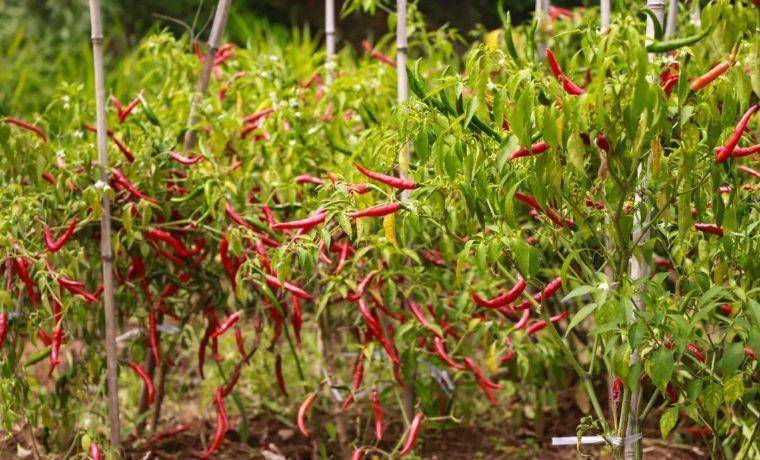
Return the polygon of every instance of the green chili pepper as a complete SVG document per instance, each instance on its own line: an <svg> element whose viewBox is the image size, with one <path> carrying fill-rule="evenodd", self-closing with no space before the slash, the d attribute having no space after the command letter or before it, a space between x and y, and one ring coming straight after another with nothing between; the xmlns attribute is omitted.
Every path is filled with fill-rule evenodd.
<svg viewBox="0 0 760 460"><path fill-rule="evenodd" d="M646 46L646 51L653 53L662 53L667 52L686 46L693 44L697 42L706 36L712 31L712 27L708 27L699 33L694 35L667 41L656 41Z"/></svg>

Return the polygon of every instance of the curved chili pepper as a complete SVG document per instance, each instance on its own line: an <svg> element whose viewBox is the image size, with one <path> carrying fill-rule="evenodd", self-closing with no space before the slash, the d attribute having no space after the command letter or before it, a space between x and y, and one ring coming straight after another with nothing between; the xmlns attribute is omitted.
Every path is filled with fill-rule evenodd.
<svg viewBox="0 0 760 460"><path fill-rule="evenodd" d="M187 157L182 155L176 151L172 151L169 155L171 159L181 164L186 165L193 165L203 160L203 156Z"/></svg>
<svg viewBox="0 0 760 460"><path fill-rule="evenodd" d="M350 184L346 186L346 191L349 193L354 193L360 195L367 194L370 190L369 185L365 183L357 183L355 184Z"/></svg>
<svg viewBox="0 0 760 460"><path fill-rule="evenodd" d="M360 173L371 179L373 179L382 183L401 190L411 190L418 187L416 183L409 179L400 178L369 170L358 163L354 164Z"/></svg>
<svg viewBox="0 0 760 460"><path fill-rule="evenodd" d="M270 227L276 230L297 229L306 231L325 221L327 214L325 210L314 215L304 219L272 224Z"/></svg>
<svg viewBox="0 0 760 460"><path fill-rule="evenodd" d="M494 309L509 304L518 298L522 293L527 285L527 282L522 278L514 287L507 292L492 299L482 299L475 291L471 292L471 295L474 301L481 307Z"/></svg>
<svg viewBox="0 0 760 460"><path fill-rule="evenodd" d="M302 310L300 300L298 296L292 295L291 296L293 303L293 315L291 316L291 320L297 345L300 346L301 342L302 316Z"/></svg>
<svg viewBox="0 0 760 460"><path fill-rule="evenodd" d="M151 406L155 400L155 392L154 385L152 379L142 367L138 364L134 362L128 362L128 364L132 369L143 381L146 387L147 393L147 407Z"/></svg>
<svg viewBox="0 0 760 460"><path fill-rule="evenodd" d="M755 104L748 109L743 116L735 128L732 135L723 147L722 146L717 155L716 162L720 163L724 162L731 157L736 147L741 139L742 135L750 120L753 114L757 111L759 106Z"/></svg>
<svg viewBox="0 0 760 460"><path fill-rule="evenodd" d="M465 369L465 366L456 362L449 356L447 352L444 344L441 338L436 336L434 339L434 348L439 358L451 367L456 370L460 371Z"/></svg>
<svg viewBox="0 0 760 460"><path fill-rule="evenodd" d="M139 96L133 99L123 110L119 110L118 117L119 121L123 123L133 110L140 101ZM144 93L144 90L140 90L140 94Z"/></svg>
<svg viewBox="0 0 760 460"><path fill-rule="evenodd" d="M8 314L5 312L1 312L0 315L0 349L3 344L7 334L8 328Z"/></svg>
<svg viewBox="0 0 760 460"><path fill-rule="evenodd" d="M368 307L363 297L358 299L358 305L361 313L365 320L369 329L375 337L379 338L383 336L379 321L373 316Z"/></svg>
<svg viewBox="0 0 760 460"><path fill-rule="evenodd" d="M472 372L476 379L481 382L486 386L490 388L498 390L502 389L502 386L494 382L487 377L483 374L482 370L478 368L474 361L470 357L465 357L465 362L470 371Z"/></svg>
<svg viewBox="0 0 760 460"><path fill-rule="evenodd" d="M218 389L215 398L215 403L217 406L217 429L214 437L207 449L202 455L203 458L209 458L220 446L223 443L225 434L229 428L229 423L226 411L223 404L223 400L222 389Z"/></svg>
<svg viewBox="0 0 760 460"><path fill-rule="evenodd" d="M697 359L703 363L707 362L706 361L706 357L705 356L697 346L691 343L686 344L686 349L694 355Z"/></svg>
<svg viewBox="0 0 760 460"><path fill-rule="evenodd" d="M706 233L708 233L720 236L724 235L724 229L720 226L714 224L702 223L695 223L694 225L696 230Z"/></svg>
<svg viewBox="0 0 760 460"><path fill-rule="evenodd" d="M75 217L71 221L69 225L62 235L58 239L54 239L52 233L52 229L46 227L43 231L46 247L46 252L54 253L60 250L73 235L79 220Z"/></svg>
<svg viewBox="0 0 760 460"><path fill-rule="evenodd" d="M362 279L357 286L356 290L354 293L347 296L346 299L350 301L355 301L364 295L364 293L373 276L374 276L374 272L370 272L366 277Z"/></svg>
<svg viewBox="0 0 760 460"><path fill-rule="evenodd" d="M150 312L148 316L148 342L150 350L156 363L160 363L159 348L159 340L157 326L157 320L155 312Z"/></svg>
<svg viewBox="0 0 760 460"><path fill-rule="evenodd" d="M741 165L736 168L743 172L744 172L758 179L760 179L760 172L757 171L749 167L742 165Z"/></svg>
<svg viewBox="0 0 760 460"><path fill-rule="evenodd" d="M561 288L562 284L561 277L557 277L545 286L541 293L536 294L533 298L535 302L540 304L542 301L550 297L554 294ZM513 309L518 310L522 310L531 308L532 304L529 300L525 300L520 304Z"/></svg>
<svg viewBox="0 0 760 460"><path fill-rule="evenodd" d="M513 160L521 158L526 157L537 155L546 151L549 149L549 146L544 140L533 145L529 149L525 147L521 147L515 151L509 156L509 160Z"/></svg>
<svg viewBox="0 0 760 460"><path fill-rule="evenodd" d="M546 321L542 320L540 320L533 323L526 327L526 334L529 335L535 334L537 332L544 329L547 325Z"/></svg>
<svg viewBox="0 0 760 460"><path fill-rule="evenodd" d="M131 263L127 271L127 279L130 280L141 279L145 277L145 266L142 257L138 256L132 258Z"/></svg>
<svg viewBox="0 0 760 460"><path fill-rule="evenodd" d="M286 388L285 381L283 376L282 369L281 355L279 353L275 355L275 371L277 383L278 387L285 397L288 397L288 393Z"/></svg>
<svg viewBox="0 0 760 460"><path fill-rule="evenodd" d="M230 394L239 380L241 374L240 367L236 366L226 385L221 389L221 396L225 397Z"/></svg>
<svg viewBox="0 0 760 460"><path fill-rule="evenodd" d="M283 322L283 318L278 308L271 304L267 298L265 301L267 305L267 309L270 316L274 322L274 328L272 340L272 346L277 343L282 333L283 328L282 324Z"/></svg>
<svg viewBox="0 0 760 460"><path fill-rule="evenodd" d="M177 255L183 258L193 257L195 253L187 248L184 244L169 233L156 228L152 228L144 234L150 240L163 242L172 248Z"/></svg>
<svg viewBox="0 0 760 460"><path fill-rule="evenodd" d="M379 392L377 388L373 388L371 394L371 403L375 421L375 436L378 441L382 440L384 429L383 416L383 412L379 396Z"/></svg>
<svg viewBox="0 0 760 460"><path fill-rule="evenodd" d="M211 338L216 339L225 332L237 322L239 321L240 317L240 312L236 311L229 316L227 318L216 331L212 334Z"/></svg>
<svg viewBox="0 0 760 460"><path fill-rule="evenodd" d="M13 261L15 262L16 270L27 290L28 295L34 307L38 307L40 300L38 293L35 290L35 283L32 281L27 268L31 265L31 262L24 258L18 257Z"/></svg>
<svg viewBox="0 0 760 460"><path fill-rule="evenodd" d="M344 243L340 248L340 252L337 266L333 273L335 275L337 275L342 272L342 271L345 266L347 259L350 247L349 243ZM333 245L334 248L337 245Z"/></svg>
<svg viewBox="0 0 760 460"><path fill-rule="evenodd" d="M5 117L4 121L9 124L15 125L22 128L34 133L43 140L43 142L47 143L47 138L43 131L35 125L13 118L9 117Z"/></svg>
<svg viewBox="0 0 760 460"><path fill-rule="evenodd" d="M358 391L361 386L363 380L364 372L364 348L362 351L358 353L354 366L353 373L353 390Z"/></svg>
<svg viewBox="0 0 760 460"><path fill-rule="evenodd" d="M374 58L392 67L396 67L396 62L391 58L385 55L374 49L372 45L366 40L362 40L362 46L365 52Z"/></svg>
<svg viewBox="0 0 760 460"><path fill-rule="evenodd" d="M314 176L306 174L296 176L295 181L298 184L311 184L320 186L326 183L324 180Z"/></svg>
<svg viewBox="0 0 760 460"><path fill-rule="evenodd" d="M406 440L401 451L399 453L399 458L406 456L411 451L415 444L418 438L421 431L422 425L422 421L425 416L421 413L417 413L413 419L408 430Z"/></svg>
<svg viewBox="0 0 760 460"><path fill-rule="evenodd" d="M243 119L244 123L252 123L257 121L264 117L265 117L275 112L274 108L268 108L247 116Z"/></svg>
<svg viewBox="0 0 760 460"><path fill-rule="evenodd" d="M154 443L166 439L170 438L178 434L189 430L191 426L182 424L157 434L148 439L146 443Z"/></svg>
<svg viewBox="0 0 760 460"><path fill-rule="evenodd" d="M56 177L52 174L48 172L46 172L41 175L42 178L51 184L54 185L58 182L57 181Z"/></svg>
<svg viewBox="0 0 760 460"><path fill-rule="evenodd" d="M95 293L90 293L86 291L82 282L69 279L63 276L59 275L57 280L60 287L65 289L73 294L78 295L82 297L86 300L91 303L98 303L99 301Z"/></svg>
<svg viewBox="0 0 760 460"><path fill-rule="evenodd" d="M395 213L397 211L400 209L400 204L397 202L390 202L365 209L360 211L356 211L347 213L347 216L351 218L374 217L380 217Z"/></svg>
<svg viewBox="0 0 760 460"><path fill-rule="evenodd" d="M214 329L210 321L201 340L199 344L198 353L198 367L199 375L201 379L205 379L204 370L206 348Z"/></svg>
<svg viewBox="0 0 760 460"><path fill-rule="evenodd" d="M60 365L59 354L60 348L63 337L63 330L60 325L54 328L51 341L50 365L49 369L48 376L51 376L55 368L59 363Z"/></svg>
<svg viewBox="0 0 760 460"><path fill-rule="evenodd" d="M246 358L246 363L250 363L250 359L247 358L247 354L241 328L236 326L234 332L235 337L236 345L242 357Z"/></svg>
<svg viewBox="0 0 760 460"><path fill-rule="evenodd" d="M101 454L99 448L97 444L93 442L90 442L89 449L91 460L102 460Z"/></svg>
<svg viewBox="0 0 760 460"><path fill-rule="evenodd" d="M305 422L306 415L316 399L318 393L310 393L302 403L299 408L297 416L297 425L301 434L305 437L309 437Z"/></svg>
<svg viewBox="0 0 760 460"><path fill-rule="evenodd" d="M748 347L744 347L743 351L744 351L745 356L746 356L751 360L753 361L756 360L756 356L753 350ZM1 341L0 344L1 346Z"/></svg>
<svg viewBox="0 0 760 460"><path fill-rule="evenodd" d="M274 287L282 288L294 295L303 299L312 301L316 299L314 296L308 293L299 287L292 284L288 282L283 282L273 275L267 274L266 273L265 277L267 284Z"/></svg>
<svg viewBox="0 0 760 460"><path fill-rule="evenodd" d="M561 84L564 90L571 95L580 95L586 92L566 76L559 65L551 49L547 48L546 51L546 59L555 77Z"/></svg>
<svg viewBox="0 0 760 460"><path fill-rule="evenodd" d="M394 380L398 383L401 388L406 388L406 386L401 375L401 367L399 363L394 363L393 368L393 372Z"/></svg>
<svg viewBox="0 0 760 460"><path fill-rule="evenodd" d="M232 204L228 201L226 205L225 211L230 217L232 221L250 230L255 232L256 230L251 224L246 221L236 212L232 206Z"/></svg>
<svg viewBox="0 0 760 460"><path fill-rule="evenodd" d="M219 250L221 262L225 272L229 280L232 287L232 292L236 291L237 286L236 279L236 274L237 270L234 265L229 255L229 243L225 234L220 240Z"/></svg>
<svg viewBox="0 0 760 460"><path fill-rule="evenodd" d="M740 147L736 147L731 155L732 158L737 158L749 156L760 152L760 144L756 144L756 145L744 148ZM717 153L723 147L716 147L715 150Z"/></svg>
<svg viewBox="0 0 760 460"><path fill-rule="evenodd" d="M428 319L424 315L417 304L410 299L407 301L407 305L414 318L424 327L429 329L434 332L436 336L440 335L435 331L430 328L430 323Z"/></svg>

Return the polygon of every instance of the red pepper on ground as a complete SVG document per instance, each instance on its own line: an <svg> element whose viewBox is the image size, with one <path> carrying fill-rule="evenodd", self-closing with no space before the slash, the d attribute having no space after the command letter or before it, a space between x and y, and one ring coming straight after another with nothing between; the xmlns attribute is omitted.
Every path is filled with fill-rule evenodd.
<svg viewBox="0 0 760 460"><path fill-rule="evenodd" d="M527 285L526 280L520 280L514 287L507 292L492 299L483 299L475 292L470 292L473 299L479 306L492 309L504 306L516 300L522 293Z"/></svg>
<svg viewBox="0 0 760 460"><path fill-rule="evenodd" d="M308 438L309 434L305 422L306 415L316 399L318 393L315 392L308 395L307 397L302 403L299 408L297 416L297 425L300 431L303 436Z"/></svg>
<svg viewBox="0 0 760 460"><path fill-rule="evenodd" d="M547 48L546 51L546 59L554 75L568 94L573 95L580 95L585 93L585 91L567 77L560 67L551 49Z"/></svg>
<svg viewBox="0 0 760 460"><path fill-rule="evenodd" d="M417 184L413 180L396 177L373 171L367 169L358 163L355 164L357 170L368 178L373 179L397 189L404 190L411 190L417 188Z"/></svg>
<svg viewBox="0 0 760 460"><path fill-rule="evenodd" d="M724 229L721 227L714 224L702 223L695 223L694 225L696 230L720 236L724 235Z"/></svg>
<svg viewBox="0 0 760 460"><path fill-rule="evenodd" d="M422 428L422 423L424 416L422 413L417 413L413 419L408 430L406 440L403 447L399 453L399 458L403 457L410 453L414 446L418 438Z"/></svg>
<svg viewBox="0 0 760 460"><path fill-rule="evenodd" d="M52 229L46 228L43 230L47 252L55 253L60 250L73 235L79 220L75 217L71 221L69 225L62 235L57 239L53 239Z"/></svg>
<svg viewBox="0 0 760 460"><path fill-rule="evenodd" d="M155 400L155 392L153 383L152 379L142 367L138 364L134 362L129 362L128 364L133 370L143 381L146 387L147 391L147 407L151 406Z"/></svg>

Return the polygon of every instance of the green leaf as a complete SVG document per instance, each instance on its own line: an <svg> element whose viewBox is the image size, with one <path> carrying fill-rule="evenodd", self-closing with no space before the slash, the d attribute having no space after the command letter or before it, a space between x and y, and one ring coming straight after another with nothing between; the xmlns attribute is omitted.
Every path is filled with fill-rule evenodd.
<svg viewBox="0 0 760 460"><path fill-rule="evenodd" d="M745 388L742 374L737 374L729 378L723 379L723 386L724 396L726 404L732 404L741 398L744 394Z"/></svg>
<svg viewBox="0 0 760 460"><path fill-rule="evenodd" d="M710 418L714 418L723 401L723 389L721 385L717 383L713 383L705 388L700 395L700 399L706 412L707 412Z"/></svg>
<svg viewBox="0 0 760 460"><path fill-rule="evenodd" d="M738 368L744 357L743 343L739 342L733 343L726 346L724 350L723 355L717 367L724 376L732 375Z"/></svg>
<svg viewBox="0 0 760 460"><path fill-rule="evenodd" d="M515 261L517 262L518 268L525 278L531 278L537 273L539 265L540 255L539 251L535 248L523 241L518 239L513 239L511 242L511 248Z"/></svg>
<svg viewBox="0 0 760 460"><path fill-rule="evenodd" d="M671 407L663 413L661 417L659 422L660 426L660 430L662 438L665 439L669 433L675 426L678 420L679 411L678 407Z"/></svg>
<svg viewBox="0 0 760 460"><path fill-rule="evenodd" d="M597 307L597 303L592 303L583 307L574 315L567 328L565 335L567 337L571 330L595 311Z"/></svg>
<svg viewBox="0 0 760 460"><path fill-rule="evenodd" d="M597 290L596 286L587 285L583 285L574 289L563 298L560 302L563 303L573 298L582 296L591 292Z"/></svg>
<svg viewBox="0 0 760 460"><path fill-rule="evenodd" d="M650 375L654 384L663 391L667 384L671 379L674 369L674 363L673 352L665 348L661 348L653 353L652 357L649 361L650 367Z"/></svg>

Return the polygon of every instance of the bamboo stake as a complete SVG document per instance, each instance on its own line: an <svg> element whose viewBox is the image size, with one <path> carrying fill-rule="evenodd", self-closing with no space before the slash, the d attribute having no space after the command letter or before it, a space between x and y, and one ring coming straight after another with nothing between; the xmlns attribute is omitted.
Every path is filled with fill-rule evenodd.
<svg viewBox="0 0 760 460"><path fill-rule="evenodd" d="M101 218L101 255L106 331L105 347L106 351L109 428L109 439L112 447L118 451L121 447L119 413L118 386L118 367L116 341L116 335L117 327L116 320L112 269L113 257L111 242L111 222L110 201L104 189L101 200L102 211ZM95 82L97 145L99 160L100 180L103 184L107 184L109 180L105 94L105 81L103 59L103 38L101 18L100 0L90 0L91 36Z"/></svg>
<svg viewBox="0 0 760 460"><path fill-rule="evenodd" d="M335 7L334 0L325 0L325 29L326 51L326 81L328 85L333 82L333 70L336 53L336 44Z"/></svg>
<svg viewBox="0 0 760 460"><path fill-rule="evenodd" d="M611 22L611 5L610 0L601 0L600 5L600 17L601 27L602 31L606 31L608 29Z"/></svg>
<svg viewBox="0 0 760 460"><path fill-rule="evenodd" d="M220 41L226 25L232 0L219 0L217 6L212 29L207 42L207 50L204 63L191 101L188 130L185 136L185 145L184 147L186 151L195 148L197 141L197 133L194 126L199 122L198 107L207 91L209 84L213 65Z"/></svg>
<svg viewBox="0 0 760 460"><path fill-rule="evenodd" d="M690 20L692 24L698 27L701 27L701 8L699 0L693 0L693 1L690 13Z"/></svg>
<svg viewBox="0 0 760 460"><path fill-rule="evenodd" d="M641 434L641 425L639 417L640 401L642 394L640 386L631 393L628 408L629 414L628 423L624 423L621 416L621 427L624 427L626 436L633 436ZM633 230L632 241L639 241L640 246L646 245L648 239L648 232L642 234L642 226L648 219L638 209L633 218ZM630 278L632 283L648 277L649 268L646 263L641 262L632 254L629 260L630 270ZM642 448L643 444L641 440L634 443L624 445L623 455L626 460L643 458ZM662 24L664 18L665 0L647 0L646 7L653 11L658 21ZM639 164L639 175L643 175L641 190L646 189L648 185L648 165ZM654 24L652 18L647 16L646 37L654 37ZM631 353L630 365L636 364L639 360L638 348L634 348ZM634 304L635 308L643 308L644 295L640 293ZM635 313L629 319L629 323L635 322ZM656 54L650 52L649 59L654 60ZM641 202L641 196L637 194L635 198L636 202Z"/></svg>
<svg viewBox="0 0 760 460"><path fill-rule="evenodd" d="M677 18L679 9L678 0L669 0L669 6L665 31L665 39L672 37L676 33L677 25Z"/></svg>

